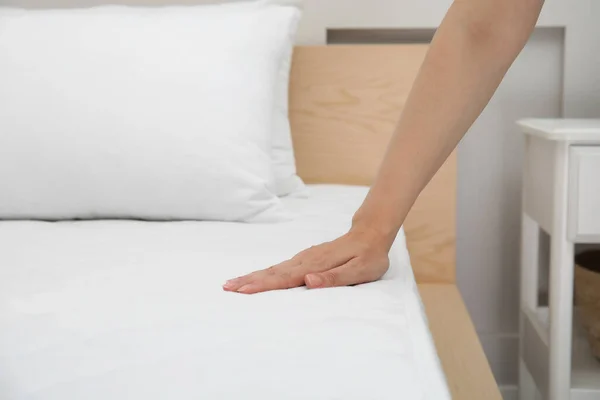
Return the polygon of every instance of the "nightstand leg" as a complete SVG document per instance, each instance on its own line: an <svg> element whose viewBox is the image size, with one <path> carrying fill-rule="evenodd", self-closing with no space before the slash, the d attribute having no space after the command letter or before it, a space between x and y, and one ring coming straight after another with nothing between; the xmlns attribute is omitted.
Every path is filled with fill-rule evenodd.
<svg viewBox="0 0 600 400"><path fill-rule="evenodd" d="M520 331L519 354L519 400L536 400L536 386L525 364L524 358L524 318L525 320L524 310L529 310L535 312L538 306L539 282L539 272L540 228L538 224L524 212L521 223L521 265L520 288Z"/></svg>
<svg viewBox="0 0 600 400"><path fill-rule="evenodd" d="M554 171L555 179L553 191L554 203L554 214L552 226L550 260L550 274L549 307L550 311L549 354L549 381L548 396L549 400L570 400L572 333L573 293L574 269L574 244L568 240L567 227L568 189L568 144L560 144L555 147L555 158Z"/></svg>
<svg viewBox="0 0 600 400"><path fill-rule="evenodd" d="M551 243L550 290L549 304L550 308L550 316L549 393L549 400L568 400L570 396L570 388L572 341L573 284L574 274L574 245L558 235L553 235Z"/></svg>

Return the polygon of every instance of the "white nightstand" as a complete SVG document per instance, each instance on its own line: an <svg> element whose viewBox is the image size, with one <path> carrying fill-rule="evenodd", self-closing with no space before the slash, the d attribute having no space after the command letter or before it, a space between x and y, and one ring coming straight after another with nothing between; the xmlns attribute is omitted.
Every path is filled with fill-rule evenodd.
<svg viewBox="0 0 600 400"><path fill-rule="evenodd" d="M574 243L600 243L600 120L531 119L519 121L519 125L526 135L524 171L521 266L520 384L520 400L546 399L553 400L600 400L600 363L591 356L584 337L573 322ZM539 298L540 229L550 234L549 306L540 306Z"/></svg>

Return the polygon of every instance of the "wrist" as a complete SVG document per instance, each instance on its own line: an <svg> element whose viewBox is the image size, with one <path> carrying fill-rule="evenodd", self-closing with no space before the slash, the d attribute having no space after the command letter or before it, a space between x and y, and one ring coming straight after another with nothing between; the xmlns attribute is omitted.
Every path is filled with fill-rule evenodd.
<svg viewBox="0 0 600 400"><path fill-rule="evenodd" d="M382 216L366 215L359 210L353 217L350 232L355 232L367 237L371 241L388 244L390 248L393 243L399 230L389 220Z"/></svg>

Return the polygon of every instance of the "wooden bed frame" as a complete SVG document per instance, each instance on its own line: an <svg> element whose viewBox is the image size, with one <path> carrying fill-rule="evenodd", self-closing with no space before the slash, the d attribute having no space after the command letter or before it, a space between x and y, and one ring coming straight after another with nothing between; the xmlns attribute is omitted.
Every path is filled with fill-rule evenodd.
<svg viewBox="0 0 600 400"><path fill-rule="evenodd" d="M296 47L290 83L290 118L299 174L307 183L333 183L369 185L372 181L416 75L426 53L427 45L352 45L340 46ZM455 283L456 187L456 155L452 154L417 200L404 225L413 268L428 317L429 323L453 398L463 400L502 399L470 318Z"/></svg>

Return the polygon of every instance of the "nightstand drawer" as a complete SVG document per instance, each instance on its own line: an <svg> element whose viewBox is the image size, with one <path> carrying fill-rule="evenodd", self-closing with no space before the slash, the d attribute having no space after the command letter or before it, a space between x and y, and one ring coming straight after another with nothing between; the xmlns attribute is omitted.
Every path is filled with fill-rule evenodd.
<svg viewBox="0 0 600 400"><path fill-rule="evenodd" d="M600 237L600 146L574 146L570 149L569 194L569 234L570 238L581 242L592 241L597 241Z"/></svg>

